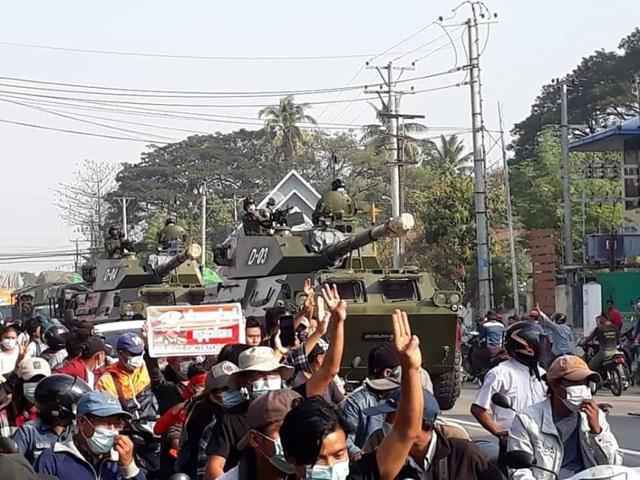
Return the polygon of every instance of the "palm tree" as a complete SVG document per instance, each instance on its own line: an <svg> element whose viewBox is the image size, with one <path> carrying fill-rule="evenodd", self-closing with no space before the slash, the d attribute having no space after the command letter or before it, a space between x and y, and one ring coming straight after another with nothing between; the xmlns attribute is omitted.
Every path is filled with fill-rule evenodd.
<svg viewBox="0 0 640 480"><path fill-rule="evenodd" d="M434 145L428 154L425 160L425 164L443 173L462 174L471 173L472 167L469 163L472 157L471 153L464 153L465 149L463 141L455 134L450 136L441 135L438 143Z"/></svg>
<svg viewBox="0 0 640 480"><path fill-rule="evenodd" d="M363 126L363 134L360 140L361 143L373 147L375 153L380 154L384 152L388 145L389 141L388 129L389 119L387 112L388 110L385 104L381 109L370 103L376 112L376 116L379 122L378 124L371 124ZM407 134L421 134L426 132L428 128L422 124L409 122L398 127L398 135L401 135L402 143L404 149L405 159L414 160L420 156L425 147L431 147L431 142L410 136Z"/></svg>
<svg viewBox="0 0 640 480"><path fill-rule="evenodd" d="M295 104L292 96L288 96L280 99L278 105L264 108L259 112L259 118L265 120L265 129L270 136L276 148L283 154L285 158L291 158L297 151L304 139L303 133L297 125L300 123L307 123L316 124L315 119L304 112L311 107L307 104Z"/></svg>

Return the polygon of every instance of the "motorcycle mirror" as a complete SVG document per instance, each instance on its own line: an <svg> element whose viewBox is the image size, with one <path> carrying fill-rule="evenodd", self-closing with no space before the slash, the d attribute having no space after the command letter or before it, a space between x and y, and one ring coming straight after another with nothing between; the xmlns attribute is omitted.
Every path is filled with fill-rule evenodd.
<svg viewBox="0 0 640 480"><path fill-rule="evenodd" d="M524 469L533 467L536 463L535 457L530 453L525 451L519 450L514 450L506 453L503 460L504 465L509 468L514 469Z"/></svg>
<svg viewBox="0 0 640 480"><path fill-rule="evenodd" d="M505 395L497 392L492 395L491 400L493 404L502 408L509 409L513 410L511 399Z"/></svg>
<svg viewBox="0 0 640 480"><path fill-rule="evenodd" d="M362 358L359 356L357 356L352 359L351 366L352 369L358 368L361 364L362 362Z"/></svg>

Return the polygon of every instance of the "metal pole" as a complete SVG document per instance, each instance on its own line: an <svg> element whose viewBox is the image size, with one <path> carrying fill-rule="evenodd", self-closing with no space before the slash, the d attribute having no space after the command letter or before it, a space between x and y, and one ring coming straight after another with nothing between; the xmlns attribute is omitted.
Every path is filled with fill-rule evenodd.
<svg viewBox="0 0 640 480"><path fill-rule="evenodd" d="M474 173L476 231L477 235L477 262L479 289L478 307L481 317L489 310L491 302L491 296L488 235L487 227L485 161L483 149L483 127L481 93L479 74L478 41L477 23L474 10L474 19L467 20L470 67L471 110L472 114Z"/></svg>
<svg viewBox="0 0 640 480"><path fill-rule="evenodd" d="M568 121L567 98L567 89L566 82L562 81L561 85L561 142L562 162L563 184L563 196L564 222L563 226L565 258L564 266L570 266L574 264L572 234L572 226L570 180L570 174L568 146ZM573 275L568 275L569 278Z"/></svg>
<svg viewBox="0 0 640 480"><path fill-rule="evenodd" d="M123 229L124 239L128 239L128 234L127 213L127 204L129 199L125 197L123 197L122 202L122 217Z"/></svg>
<svg viewBox="0 0 640 480"><path fill-rule="evenodd" d="M500 129L504 176L506 192L508 225L510 258L512 274L512 286L514 302L514 308L516 316L520 314L519 303L517 266L515 246L515 242L513 224L513 214L510 190L509 171L504 136L504 131L501 105L498 101L498 110Z"/></svg>
<svg viewBox="0 0 640 480"><path fill-rule="evenodd" d="M392 64L390 61L387 66L388 100L388 110L389 115L388 124L388 142L390 154L391 168L391 184L392 216L396 217L400 215L400 203L398 149L398 119L396 115L396 101L395 94L393 90L393 71ZM393 268L400 268L401 264L401 259L400 238L393 238L392 242L393 250Z"/></svg>
<svg viewBox="0 0 640 480"><path fill-rule="evenodd" d="M237 197L235 191L233 194L233 204L234 222L236 223L238 222L237 201Z"/></svg>
<svg viewBox="0 0 640 480"><path fill-rule="evenodd" d="M204 270L206 259L206 192L206 183L201 184L202 206L202 218L201 223L202 231L201 233L202 241L201 268Z"/></svg>

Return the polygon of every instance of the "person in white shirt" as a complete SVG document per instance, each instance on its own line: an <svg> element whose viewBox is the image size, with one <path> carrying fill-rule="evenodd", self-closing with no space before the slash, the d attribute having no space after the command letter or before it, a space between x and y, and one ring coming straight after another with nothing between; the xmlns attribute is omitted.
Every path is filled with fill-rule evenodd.
<svg viewBox="0 0 640 480"><path fill-rule="evenodd" d="M0 372L2 375L6 375L10 373L15 369L20 353L20 348L18 341L19 330L17 326L11 324L4 327L0 335Z"/></svg>
<svg viewBox="0 0 640 480"><path fill-rule="evenodd" d="M541 379L545 372L538 364L540 356L540 339L545 333L539 325L528 322L517 322L507 329L505 341L505 345L511 359L500 364L489 371L471 407L471 413L482 426L492 434L499 438L505 438L515 416L515 412L526 408L545 399L546 395L546 387ZM492 397L496 392L506 395L511 401L513 410L499 407L492 403Z"/></svg>

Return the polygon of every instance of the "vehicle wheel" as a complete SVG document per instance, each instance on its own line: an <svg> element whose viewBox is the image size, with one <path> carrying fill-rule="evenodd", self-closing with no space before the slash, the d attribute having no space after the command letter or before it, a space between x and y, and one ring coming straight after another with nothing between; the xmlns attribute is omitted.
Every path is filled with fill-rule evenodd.
<svg viewBox="0 0 640 480"><path fill-rule="evenodd" d="M624 371L621 365L618 365L615 370L610 370L609 373L610 382L609 383L609 387L611 391L614 396L621 396L623 389L623 381Z"/></svg>
<svg viewBox="0 0 640 480"><path fill-rule="evenodd" d="M438 401L441 410L449 410L454 407L456 400L459 398L461 391L463 376L461 368L462 357L460 352L456 352L453 371L449 373L442 374L434 380L434 395Z"/></svg>

